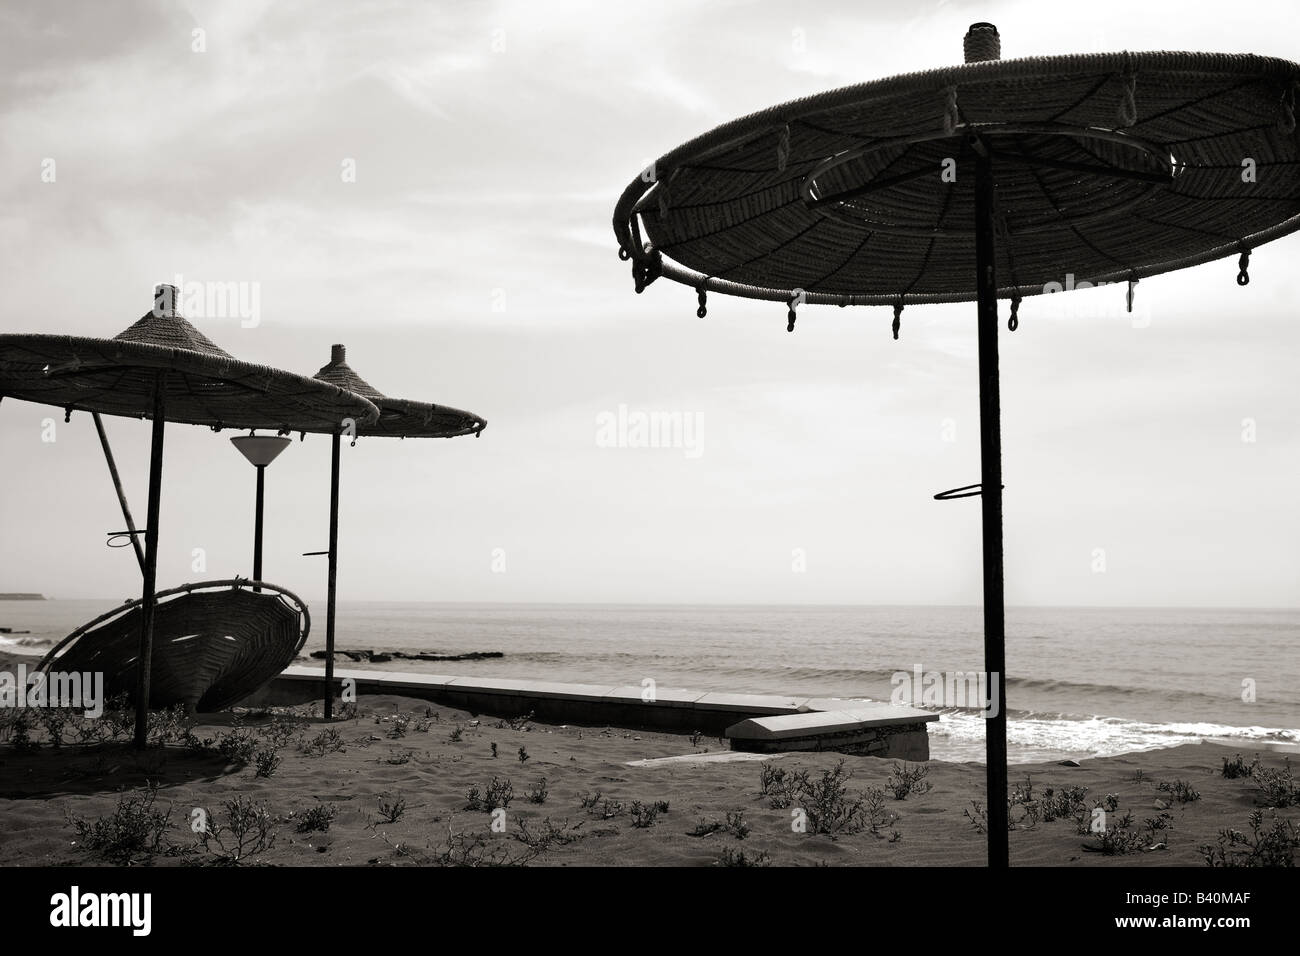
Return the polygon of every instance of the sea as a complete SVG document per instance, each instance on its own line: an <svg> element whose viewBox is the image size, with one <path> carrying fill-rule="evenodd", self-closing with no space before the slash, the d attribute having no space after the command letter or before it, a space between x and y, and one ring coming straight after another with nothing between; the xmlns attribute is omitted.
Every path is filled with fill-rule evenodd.
<svg viewBox="0 0 1300 956"><path fill-rule="evenodd" d="M640 686L648 677L659 687L801 696L912 700L921 690L915 674L944 676L983 669L982 611L977 607L610 605L339 602L337 648L447 655L499 651L502 657L450 663L402 660L361 666L388 670ZM1012 763L1117 755L1216 738L1238 746L1246 756L1266 742L1300 744L1300 609L1242 609L1011 607L1006 610L1008 751ZM77 626L110 609L114 602L78 600L0 601L0 625L32 633L0 635L0 652L42 653ZM982 762L985 730L977 701L939 701L939 721L929 726L933 759ZM315 601L313 627L301 661L324 646L323 601Z"/></svg>

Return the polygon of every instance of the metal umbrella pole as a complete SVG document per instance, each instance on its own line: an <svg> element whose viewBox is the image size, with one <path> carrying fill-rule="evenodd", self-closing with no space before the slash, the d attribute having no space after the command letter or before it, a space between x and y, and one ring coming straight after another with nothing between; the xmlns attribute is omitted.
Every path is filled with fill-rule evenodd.
<svg viewBox="0 0 1300 956"><path fill-rule="evenodd" d="M92 411L92 416L127 529L125 533L129 538L142 573L145 566L145 556L139 541L139 535L121 481L114 456L100 414Z"/></svg>
<svg viewBox="0 0 1300 956"><path fill-rule="evenodd" d="M155 380L152 419L152 432L148 498L145 537L145 555L143 571L143 602L141 606L141 630L137 673L136 716L134 744L137 749L143 749L147 746L149 700L153 637L156 603L155 587L156 582L160 503L165 426L165 401L166 371L158 371Z"/></svg>
<svg viewBox="0 0 1300 956"><path fill-rule="evenodd" d="M332 696L335 640L338 554L338 534L341 436L337 431L332 435L331 456L331 481L329 535L326 634L325 689L323 709L325 720L332 718Z"/></svg>
<svg viewBox="0 0 1300 956"><path fill-rule="evenodd" d="M1006 740L1005 648L1003 537L997 287L995 261L995 184L992 161L984 144L977 139L972 142L976 154L975 209L981 456L981 504L982 508L984 653L988 701L998 701L996 711L985 711L987 808L988 820L988 866L1005 868L1009 865Z"/></svg>

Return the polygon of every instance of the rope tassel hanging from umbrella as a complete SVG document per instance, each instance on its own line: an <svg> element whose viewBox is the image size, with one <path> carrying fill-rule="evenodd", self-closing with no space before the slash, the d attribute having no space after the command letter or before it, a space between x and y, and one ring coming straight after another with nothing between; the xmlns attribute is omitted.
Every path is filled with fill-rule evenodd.
<svg viewBox="0 0 1300 956"><path fill-rule="evenodd" d="M856 85L786 103L725 124L662 155L650 168L674 186L667 209L651 200L655 179L634 179L617 200L612 223L621 258L631 260L638 293L661 275L704 294L712 292L786 304L792 330L795 305L892 305L897 339L903 305L976 301L980 385L981 481L935 497L981 497L986 678L1001 687L1002 707L986 722L989 863L1007 865L1007 808L998 299L1010 300L1009 331L1018 328L1021 300L1052 291L1067 270L1083 284L1128 283L1128 303L1138 280L1238 254L1238 285L1247 285L1250 252L1300 229L1300 151L1294 114L1300 67L1290 61L1251 55L1168 52L1096 54L1002 60L998 31L979 22L964 37L965 64ZM771 151L779 143L775 175Z"/></svg>

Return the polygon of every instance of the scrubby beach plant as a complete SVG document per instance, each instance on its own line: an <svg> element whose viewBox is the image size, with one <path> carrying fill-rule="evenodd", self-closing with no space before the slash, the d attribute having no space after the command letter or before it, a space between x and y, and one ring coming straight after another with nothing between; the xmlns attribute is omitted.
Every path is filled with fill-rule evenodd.
<svg viewBox="0 0 1300 956"><path fill-rule="evenodd" d="M454 742L458 742L462 740L463 734L463 728L458 723L449 734L449 741Z"/></svg>
<svg viewBox="0 0 1300 956"><path fill-rule="evenodd" d="M655 804L644 804L640 801L633 801L629 810L632 822L633 828L649 828L653 826L660 812Z"/></svg>
<svg viewBox="0 0 1300 956"><path fill-rule="evenodd" d="M1252 775L1259 788L1259 796L1256 801L1268 807L1283 808L1300 804L1300 787L1295 783L1289 757L1284 759L1283 768L1269 768L1257 767Z"/></svg>
<svg viewBox="0 0 1300 956"><path fill-rule="evenodd" d="M1169 844L1169 832L1173 829L1172 814L1165 810L1155 816L1147 818L1144 822L1149 845L1153 848L1163 844L1167 848Z"/></svg>
<svg viewBox="0 0 1300 956"><path fill-rule="evenodd" d="M547 779L542 777L536 787L531 789L526 792L526 799L531 803L540 805L545 803L549 792L548 787Z"/></svg>
<svg viewBox="0 0 1300 956"><path fill-rule="evenodd" d="M261 778L269 778L275 773L281 762L281 758L275 750L260 750L254 755L255 776Z"/></svg>
<svg viewBox="0 0 1300 956"><path fill-rule="evenodd" d="M518 750L518 759L521 764L530 759L530 756L527 752L525 747L520 746Z"/></svg>
<svg viewBox="0 0 1300 956"><path fill-rule="evenodd" d="M1271 826L1265 830L1263 823L1263 810L1257 809L1251 811L1248 823L1250 834L1231 828L1220 829L1216 845L1202 845L1199 849L1209 867L1267 867L1294 868L1297 849L1300 849L1300 832L1295 823L1278 817L1275 811L1271 812Z"/></svg>
<svg viewBox="0 0 1300 956"><path fill-rule="evenodd" d="M498 745L495 741L490 744L491 755L494 760L498 757Z"/></svg>
<svg viewBox="0 0 1300 956"><path fill-rule="evenodd" d="M407 808L406 800L400 795L390 796L385 794L378 797L378 810L379 814L378 823L392 824L398 822L404 814Z"/></svg>
<svg viewBox="0 0 1300 956"><path fill-rule="evenodd" d="M1259 765L1259 759L1257 754L1250 764L1246 763L1241 754L1237 753L1231 761L1226 757L1223 758L1222 777L1228 779L1248 778L1253 777L1255 772Z"/></svg>
<svg viewBox="0 0 1300 956"><path fill-rule="evenodd" d="M896 762L893 766L885 787L890 790L896 800L904 800L910 793L923 794L932 789L932 784L923 779L930 773L930 767L925 764L919 764L914 767L910 767L905 763L901 764Z"/></svg>
<svg viewBox="0 0 1300 956"><path fill-rule="evenodd" d="M507 808L514 796L512 784L508 779L503 780L494 776L485 789L481 789L476 785L472 786L467 795L465 809L490 813L497 808Z"/></svg>
<svg viewBox="0 0 1300 956"><path fill-rule="evenodd" d="M1192 786L1191 782L1179 778L1172 782L1164 781L1157 785L1158 791L1169 793L1173 799L1183 804L1201 799L1201 793Z"/></svg>
<svg viewBox="0 0 1300 956"><path fill-rule="evenodd" d="M744 850L731 847L724 847L722 853L718 859L716 865L724 867L768 867L771 862L770 855L765 851L747 854Z"/></svg>
<svg viewBox="0 0 1300 956"><path fill-rule="evenodd" d="M751 828L744 818L744 810L738 810L734 811L726 811L725 829L729 832L737 839L744 839L749 835Z"/></svg>
<svg viewBox="0 0 1300 956"><path fill-rule="evenodd" d="M346 751L346 742L337 729L329 728L322 731L304 744L304 751L308 756L322 757L329 753Z"/></svg>
<svg viewBox="0 0 1300 956"><path fill-rule="evenodd" d="M1058 788L1045 788L1039 806L1041 819L1045 822L1052 822L1058 819L1067 819L1076 818L1080 811L1084 809L1084 802L1089 788L1078 786Z"/></svg>
<svg viewBox="0 0 1300 956"><path fill-rule="evenodd" d="M284 747L299 734L305 722L290 714L274 713L267 724L259 729L259 734L275 749L280 749Z"/></svg>
<svg viewBox="0 0 1300 956"><path fill-rule="evenodd" d="M164 710L150 711L147 718L146 731L147 744L161 748L170 742L187 743L193 738L194 717L185 710L184 704L175 704ZM246 763L247 759L236 762Z"/></svg>
<svg viewBox="0 0 1300 956"><path fill-rule="evenodd" d="M764 764L762 768L761 784L762 792L769 797L769 804L772 809L785 809L790 807L799 799L799 795L809 789L812 785L807 770L795 771L780 767L774 767Z"/></svg>
<svg viewBox="0 0 1300 956"><path fill-rule="evenodd" d="M38 710L38 719L46 734L49 745L56 749L61 747L71 712L62 708L50 707Z"/></svg>
<svg viewBox="0 0 1300 956"><path fill-rule="evenodd" d="M236 727L219 734L213 742L212 748L228 762L243 765L250 763L253 759L257 750L257 741L253 734L238 727Z"/></svg>
<svg viewBox="0 0 1300 956"><path fill-rule="evenodd" d="M239 865L251 857L272 849L275 840L274 819L265 805L257 804L242 796L237 796L224 803L225 823L218 822L212 814L205 814L209 824L198 832L196 847L209 854L209 858L196 861L200 863L208 862L220 865Z"/></svg>
<svg viewBox="0 0 1300 956"><path fill-rule="evenodd" d="M297 833L321 832L328 831L332 823L338 815L338 807L333 804L319 804L308 809L297 816L295 828Z"/></svg>
<svg viewBox="0 0 1300 956"><path fill-rule="evenodd" d="M1093 834L1098 843L1094 846L1085 845L1085 849L1091 849L1100 852L1104 855L1125 855L1150 847L1150 841L1142 832L1132 829L1133 818L1131 813L1127 813L1116 824L1099 829Z"/></svg>
<svg viewBox="0 0 1300 956"><path fill-rule="evenodd" d="M10 736L10 742L19 752L32 752L40 748L41 744L33 738L32 731L36 729L37 720L28 710L19 710L15 714L9 726Z"/></svg>
<svg viewBox="0 0 1300 956"><path fill-rule="evenodd" d="M156 806L158 785L149 781L144 792L120 797L114 813L92 820L72 817L69 822L77 835L73 845L114 865L127 866L147 861L164 850L164 845L170 826L171 805L165 811Z"/></svg>

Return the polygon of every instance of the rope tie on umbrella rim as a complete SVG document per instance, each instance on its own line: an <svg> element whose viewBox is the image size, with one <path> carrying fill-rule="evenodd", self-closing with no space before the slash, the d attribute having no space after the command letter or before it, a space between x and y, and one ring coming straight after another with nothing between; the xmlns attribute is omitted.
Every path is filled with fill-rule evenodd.
<svg viewBox="0 0 1300 956"><path fill-rule="evenodd" d="M1135 288L1140 279L1130 276L1127 283L1126 300L1127 312L1132 314L1132 309L1135 296Z"/></svg>
<svg viewBox="0 0 1300 956"><path fill-rule="evenodd" d="M945 100L943 118L943 130L950 135L954 133L960 120L957 99L957 87L953 85L945 88L944 93Z"/></svg>
<svg viewBox="0 0 1300 956"><path fill-rule="evenodd" d="M1300 83L1294 82L1284 87L1280 101L1279 127L1285 133L1289 134L1295 132L1297 127L1295 115L1295 106L1297 95L1297 89L1300 88Z"/></svg>
<svg viewBox="0 0 1300 956"><path fill-rule="evenodd" d="M65 424L70 422L70 418L73 411L73 407L68 405L65 409Z"/></svg>
<svg viewBox="0 0 1300 956"><path fill-rule="evenodd" d="M1018 292L1012 295L1011 302L1010 315L1008 321L1008 331L1015 332L1019 326L1018 311L1022 298Z"/></svg>
<svg viewBox="0 0 1300 956"><path fill-rule="evenodd" d="M1248 273L1251 251L1248 247L1240 246L1239 271L1236 280L1238 285L1243 287L1249 284L1250 278Z"/></svg>
<svg viewBox="0 0 1300 956"><path fill-rule="evenodd" d="M796 309L800 296L797 294L790 297L788 301L787 326L787 332L793 332L797 318Z"/></svg>
<svg viewBox="0 0 1300 956"><path fill-rule="evenodd" d="M658 250L647 246L648 259L644 262L634 259L631 267L634 281L635 292L640 295L645 289L649 285L662 275L663 264L662 255Z"/></svg>
<svg viewBox="0 0 1300 956"><path fill-rule="evenodd" d="M1118 127L1125 128L1133 126L1137 120L1137 110L1135 98L1136 78L1136 69L1129 63L1125 66L1120 78L1124 88L1117 109ZM1129 60L1128 53L1125 60Z"/></svg>
<svg viewBox="0 0 1300 956"><path fill-rule="evenodd" d="M697 298L698 306L696 312L697 317L702 319L706 317L707 313L707 284L711 277L706 276L697 287Z"/></svg>
<svg viewBox="0 0 1300 956"><path fill-rule="evenodd" d="M896 342L899 338L899 334L901 326L901 315L904 308L903 298L900 296L893 305L893 309L894 315L892 325L892 337Z"/></svg>
<svg viewBox="0 0 1300 956"><path fill-rule="evenodd" d="M785 172L788 163L790 151L790 132L789 125L786 124L781 127L778 137L776 152L777 172Z"/></svg>

